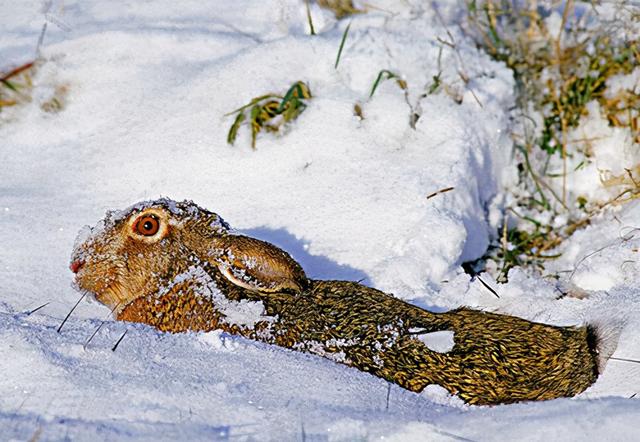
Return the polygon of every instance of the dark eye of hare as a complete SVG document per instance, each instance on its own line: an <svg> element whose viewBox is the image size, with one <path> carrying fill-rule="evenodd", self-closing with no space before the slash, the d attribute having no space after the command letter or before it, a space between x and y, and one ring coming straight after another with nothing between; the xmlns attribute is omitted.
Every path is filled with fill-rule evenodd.
<svg viewBox="0 0 640 442"><path fill-rule="evenodd" d="M135 225L134 230L138 233L145 236L153 236L158 232L160 225L158 218L152 215L144 215L138 219Z"/></svg>

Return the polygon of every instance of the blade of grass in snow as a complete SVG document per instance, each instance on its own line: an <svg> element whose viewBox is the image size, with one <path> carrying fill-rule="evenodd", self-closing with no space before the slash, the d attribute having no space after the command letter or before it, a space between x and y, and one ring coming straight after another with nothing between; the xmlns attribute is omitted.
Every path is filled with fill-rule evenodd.
<svg viewBox="0 0 640 442"><path fill-rule="evenodd" d="M316 35L313 23L310 9L309 0L305 0L307 18L310 30L310 35Z"/></svg>
<svg viewBox="0 0 640 442"><path fill-rule="evenodd" d="M343 34L337 55L334 67L334 69L337 69L340 61L341 56L347 36L350 29L351 23L350 21L348 25L347 25Z"/></svg>
<svg viewBox="0 0 640 442"><path fill-rule="evenodd" d="M396 74L388 70L381 70L378 75L372 87L369 97L370 98L373 96L377 88L383 79L385 79L383 80L395 78L399 78ZM382 77L386 75L386 78Z"/></svg>

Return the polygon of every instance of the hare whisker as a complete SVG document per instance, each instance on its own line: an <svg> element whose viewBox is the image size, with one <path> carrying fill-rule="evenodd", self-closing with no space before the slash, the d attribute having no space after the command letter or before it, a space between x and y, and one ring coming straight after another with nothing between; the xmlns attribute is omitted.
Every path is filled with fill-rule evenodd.
<svg viewBox="0 0 640 442"><path fill-rule="evenodd" d="M125 331L121 337L118 340L112 348L112 350L114 353L121 342L124 338L128 331L129 330L125 330Z"/></svg>
<svg viewBox="0 0 640 442"><path fill-rule="evenodd" d="M388 382L387 387L386 401L386 405L385 410L389 411L389 405L391 389L391 384L392 383Z"/></svg>
<svg viewBox="0 0 640 442"><path fill-rule="evenodd" d="M83 350L86 350L87 346L96 335L101 328L106 322L108 318L117 308L120 304L121 303L117 303L111 310L109 314L99 325L83 346Z"/></svg>
<svg viewBox="0 0 640 442"><path fill-rule="evenodd" d="M49 301L32 310L27 313L26 312L26 316L29 316L34 313L45 307L50 304L51 301Z"/></svg>
<svg viewBox="0 0 640 442"><path fill-rule="evenodd" d="M610 357L607 359L612 360L626 362L636 363L640 363L640 360L629 359L625 358Z"/></svg>
<svg viewBox="0 0 640 442"><path fill-rule="evenodd" d="M479 275L476 274L475 277L476 278L480 281L483 286L489 290L492 294L498 298L500 298L500 297L496 291L491 287L482 279L481 279Z"/></svg>
<svg viewBox="0 0 640 442"><path fill-rule="evenodd" d="M87 293L86 292L81 295L81 296L66 316L58 328L57 331L59 333L66 322L73 312L78 306L80 303L85 297Z"/></svg>

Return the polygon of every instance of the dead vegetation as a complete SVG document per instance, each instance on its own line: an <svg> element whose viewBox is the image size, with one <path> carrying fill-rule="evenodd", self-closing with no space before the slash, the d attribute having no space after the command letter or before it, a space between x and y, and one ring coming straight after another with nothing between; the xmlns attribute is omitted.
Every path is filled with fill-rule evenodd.
<svg viewBox="0 0 640 442"><path fill-rule="evenodd" d="M362 13L366 12L365 10L356 8L354 5L352 0L317 0L317 4L322 8L330 10L334 13L337 19L340 19L350 15Z"/></svg>
<svg viewBox="0 0 640 442"><path fill-rule="evenodd" d="M523 265L543 270L545 262L558 256L554 249L579 228L589 224L591 218L609 206L623 203L640 196L640 164L619 175L601 172L602 187L611 189L613 196L605 201L590 200L583 195L572 195L567 188L567 177L581 168L594 162L593 139L577 139L573 136L596 103L600 113L606 118L609 126L629 131L632 142L640 147L640 84L635 88L611 88L610 79L630 74L640 66L640 41L635 34L620 32L625 23L601 20L589 4L573 2L537 1L476 0L467 2L468 14L466 30L486 52L495 59L503 62L513 71L517 86L518 108L513 136L515 156L520 172L520 188L516 193L516 201L509 209L497 241L486 257L498 263L498 280L505 280L510 267Z"/></svg>
<svg viewBox="0 0 640 442"><path fill-rule="evenodd" d="M35 78L43 63L42 59L37 59L9 70L5 73L0 75L0 113L4 108L8 108L26 104L34 101L34 94L36 87ZM69 86L66 84L59 84L47 85L39 84L41 95L37 101L41 110L48 113L56 113L64 109L69 91Z"/></svg>
<svg viewBox="0 0 640 442"><path fill-rule="evenodd" d="M0 75L0 111L4 108L14 106L31 101L31 93L33 86L32 76L35 69L35 62L29 62L12 69L7 72Z"/></svg>

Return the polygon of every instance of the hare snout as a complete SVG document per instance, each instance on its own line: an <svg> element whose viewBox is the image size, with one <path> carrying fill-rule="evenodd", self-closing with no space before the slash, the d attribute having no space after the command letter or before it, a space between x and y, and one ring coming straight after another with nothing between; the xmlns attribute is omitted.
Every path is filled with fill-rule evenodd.
<svg viewBox="0 0 640 442"><path fill-rule="evenodd" d="M82 266L85 264L85 261L81 259L77 259L79 260L73 260L70 265L69 267L71 271L75 274L77 274Z"/></svg>

